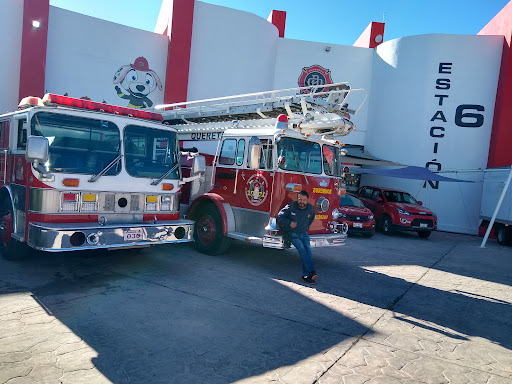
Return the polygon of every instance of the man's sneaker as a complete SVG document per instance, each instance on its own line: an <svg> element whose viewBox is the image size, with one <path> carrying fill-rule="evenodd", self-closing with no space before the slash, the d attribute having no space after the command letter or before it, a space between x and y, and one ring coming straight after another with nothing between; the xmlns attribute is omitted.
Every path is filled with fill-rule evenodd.
<svg viewBox="0 0 512 384"><path fill-rule="evenodd" d="M315 285L316 283L314 279L313 279L309 276L302 276L302 281L306 283L311 285Z"/></svg>
<svg viewBox="0 0 512 384"><path fill-rule="evenodd" d="M317 279L318 277L318 275L314 269L313 272L312 270L309 274L309 277L313 280Z"/></svg>

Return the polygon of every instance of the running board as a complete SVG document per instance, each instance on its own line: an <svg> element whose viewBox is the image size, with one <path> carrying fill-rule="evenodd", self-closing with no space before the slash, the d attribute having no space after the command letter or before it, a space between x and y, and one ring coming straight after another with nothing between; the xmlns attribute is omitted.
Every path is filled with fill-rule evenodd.
<svg viewBox="0 0 512 384"><path fill-rule="evenodd" d="M263 239L259 237L251 236L243 233L237 232L228 232L227 237L237 240L248 242L261 245L263 244Z"/></svg>

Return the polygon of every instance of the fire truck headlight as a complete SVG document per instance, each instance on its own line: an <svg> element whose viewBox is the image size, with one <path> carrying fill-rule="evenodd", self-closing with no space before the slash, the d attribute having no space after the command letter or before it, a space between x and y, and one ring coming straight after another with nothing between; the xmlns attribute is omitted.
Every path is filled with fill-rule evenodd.
<svg viewBox="0 0 512 384"><path fill-rule="evenodd" d="M96 194L89 193L85 193L82 195L82 199L81 210L84 211L98 211L98 207L97 196Z"/></svg>
<svg viewBox="0 0 512 384"><path fill-rule="evenodd" d="M157 196L151 195L147 195L146 198L146 211L156 211L157 209L157 204L158 200Z"/></svg>
<svg viewBox="0 0 512 384"><path fill-rule="evenodd" d="M61 210L61 211L70 212L74 212L78 211L79 205L78 207L79 195L78 193L62 193Z"/></svg>
<svg viewBox="0 0 512 384"><path fill-rule="evenodd" d="M161 196L161 201L160 210L163 211L171 211L172 209L172 197L170 196Z"/></svg>

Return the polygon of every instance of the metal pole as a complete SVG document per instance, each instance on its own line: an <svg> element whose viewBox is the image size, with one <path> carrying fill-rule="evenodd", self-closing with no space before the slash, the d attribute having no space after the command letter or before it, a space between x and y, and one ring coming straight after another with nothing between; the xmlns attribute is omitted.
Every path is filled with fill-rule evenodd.
<svg viewBox="0 0 512 384"><path fill-rule="evenodd" d="M485 245L489 236L491 230L493 226L497 215L500 209L505 196L509 186L512 179L512 165L510 171L510 172L501 195L498 201L497 205L490 222L482 242L480 248L485 248Z"/></svg>

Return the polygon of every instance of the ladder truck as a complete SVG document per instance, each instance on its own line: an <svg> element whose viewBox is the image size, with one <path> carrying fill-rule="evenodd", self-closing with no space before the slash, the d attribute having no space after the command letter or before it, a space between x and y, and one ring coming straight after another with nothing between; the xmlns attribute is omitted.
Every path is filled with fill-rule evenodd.
<svg viewBox="0 0 512 384"><path fill-rule="evenodd" d="M23 257L31 248L42 251L55 252L104 248L109 249L141 247L167 243L190 242L193 235L193 222L179 218L179 191L186 182L181 173L179 148L176 131L162 124L162 115L155 113L51 94L47 94L43 98L29 97L22 100L17 111L0 115L0 254L7 259ZM199 172L196 162L193 168Z"/></svg>
<svg viewBox="0 0 512 384"><path fill-rule="evenodd" d="M276 219L278 212L302 190L306 190L315 209L315 219L309 231L312 247L344 245L348 226L338 221L342 214L338 209L341 195L345 194L344 175L350 170L342 163L346 151L339 139L356 129L350 117L360 109L367 96L363 89L351 89L347 82L226 97L190 102L156 106L166 123L176 130L182 147L182 168L194 180L182 189L180 214L195 222L194 244L202 253L219 254L225 251L233 239L277 249L283 249L283 238ZM204 173L199 173L194 165L198 156L205 162ZM358 109L349 108L349 102L356 100Z"/></svg>

